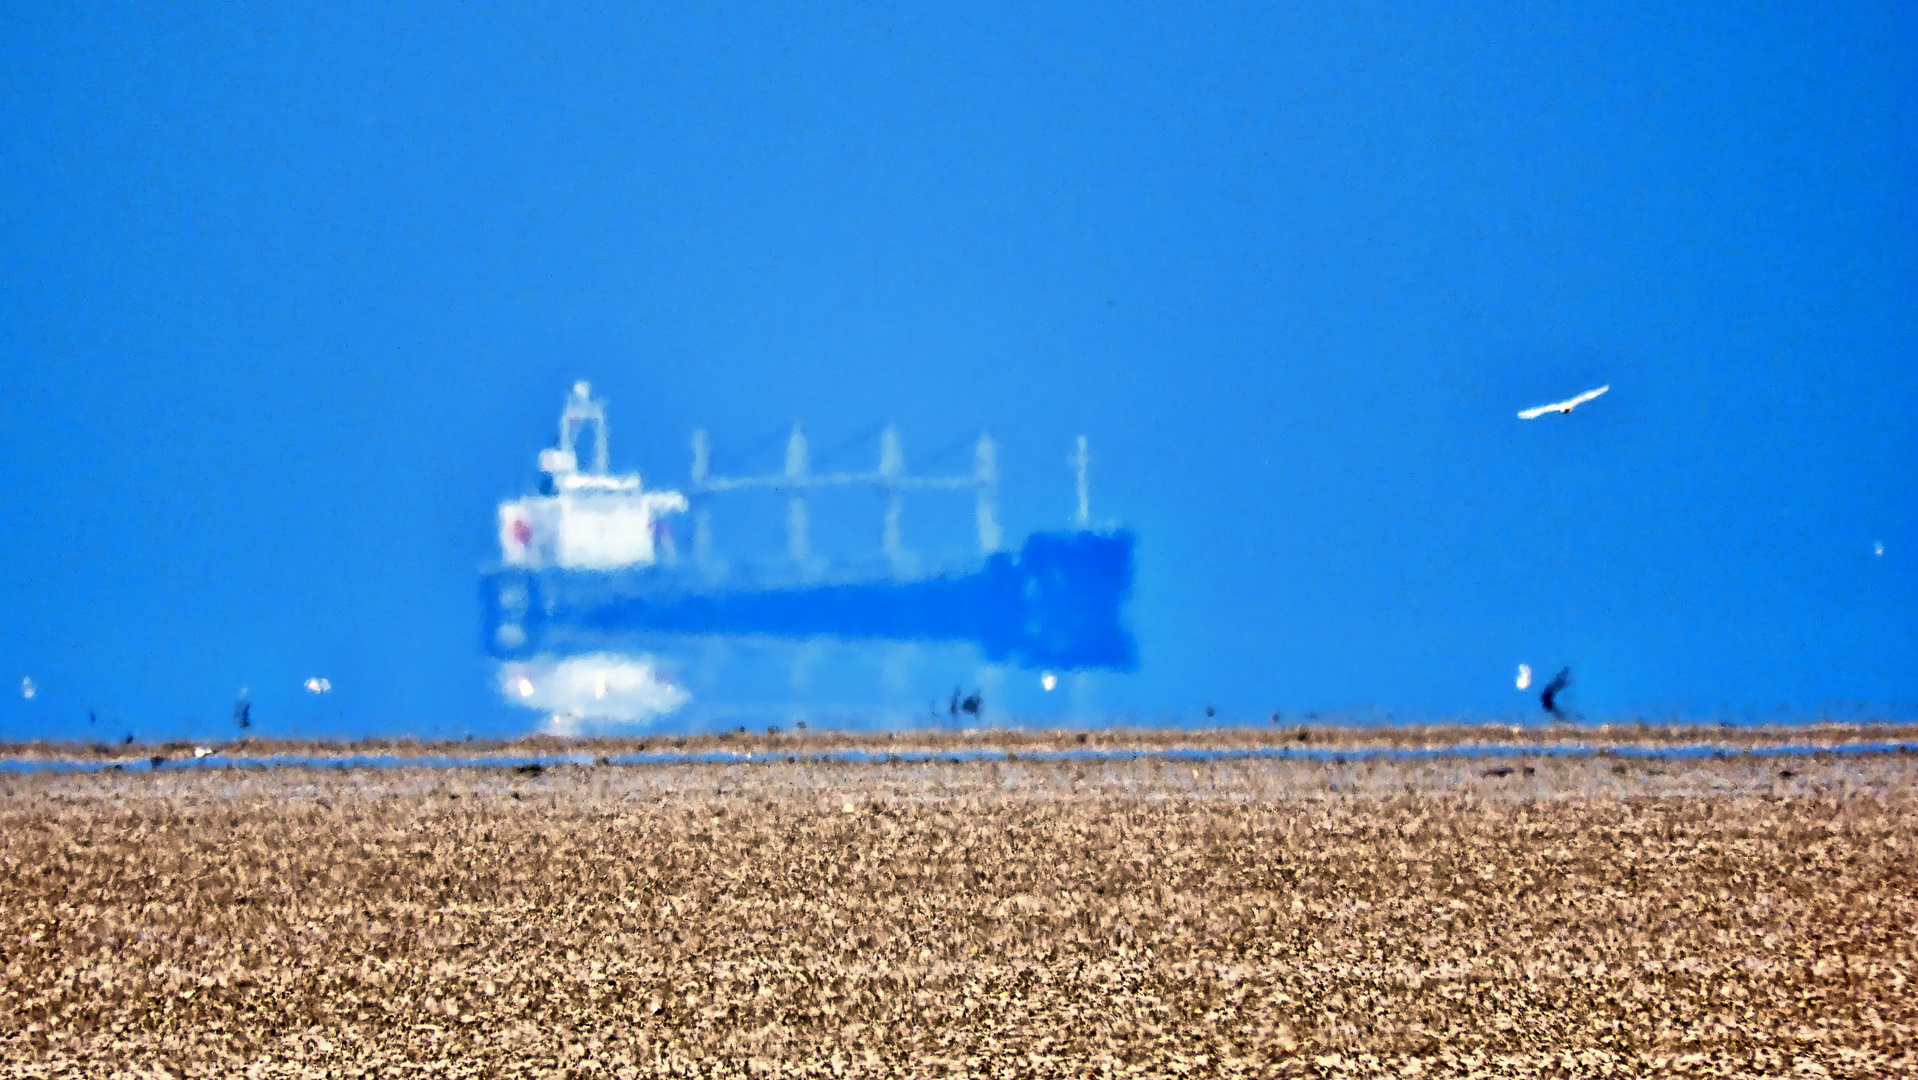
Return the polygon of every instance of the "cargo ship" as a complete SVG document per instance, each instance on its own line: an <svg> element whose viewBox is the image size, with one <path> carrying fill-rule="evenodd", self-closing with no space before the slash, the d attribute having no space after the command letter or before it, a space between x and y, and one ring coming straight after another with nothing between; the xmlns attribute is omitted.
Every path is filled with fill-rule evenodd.
<svg viewBox="0 0 1918 1080"><path fill-rule="evenodd" d="M1077 450L1078 528L1032 534L1009 550L996 519L997 447L983 434L974 447L975 468L969 475L916 477L905 470L896 430L883 431L875 468L859 472L814 473L804 435L796 429L788 441L783 470L765 475L729 477L714 473L707 434L694 433L691 472L685 490L647 488L639 474L611 472L606 407L581 381L564 402L556 444L538 453L539 490L498 504L499 562L482 573L483 645L491 657L511 663L505 683L532 697L528 661L543 660L547 679L565 668L564 657L629 653L637 641L705 640L967 643L988 662L1050 672L1135 670L1138 648L1122 617L1133 579L1134 536L1127 530L1088 528L1084 439ZM884 495L885 512L878 553L868 558L836 559L815 556L808 541L808 496L824 487L865 486ZM786 557L756 564L719 560L713 553L710 505L727 492L768 489L786 498ZM904 497L911 491L970 491L975 499L976 555L935 563L906 550L899 536ZM691 552L680 551L672 524L691 518ZM590 464L580 454L590 441Z"/></svg>

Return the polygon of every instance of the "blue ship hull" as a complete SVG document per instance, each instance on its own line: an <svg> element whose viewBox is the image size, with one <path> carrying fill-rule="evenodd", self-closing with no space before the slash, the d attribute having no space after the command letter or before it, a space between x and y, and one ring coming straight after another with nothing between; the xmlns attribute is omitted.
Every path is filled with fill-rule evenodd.
<svg viewBox="0 0 1918 1080"><path fill-rule="evenodd" d="M637 635L729 636L800 640L814 638L976 643L988 660L1056 670L1136 670L1137 646L1123 622L1121 609L1131 590L1134 537L1129 531L1032 534L1018 553L994 553L969 572L904 580L885 575L784 582L737 578L711 583L694 570L664 567L609 573L501 570L487 574L483 581L484 641L487 651L500 659L609 647Z"/></svg>

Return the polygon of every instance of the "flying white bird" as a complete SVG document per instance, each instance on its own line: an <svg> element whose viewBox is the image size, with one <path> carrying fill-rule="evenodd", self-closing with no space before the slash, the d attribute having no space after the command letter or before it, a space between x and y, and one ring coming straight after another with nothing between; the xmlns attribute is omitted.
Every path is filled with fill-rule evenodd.
<svg viewBox="0 0 1918 1080"><path fill-rule="evenodd" d="M1530 686L1532 679L1532 672L1529 666L1525 664L1519 664L1515 683L1517 690L1526 690Z"/></svg>
<svg viewBox="0 0 1918 1080"><path fill-rule="evenodd" d="M1553 411L1569 414L1576 406L1598 397L1609 390L1609 384L1587 391L1564 401L1531 408L1518 413L1518 418L1530 420Z"/></svg>
<svg viewBox="0 0 1918 1080"><path fill-rule="evenodd" d="M330 681L321 677L314 677L307 680L303 685L308 692L317 695L328 693L332 688Z"/></svg>

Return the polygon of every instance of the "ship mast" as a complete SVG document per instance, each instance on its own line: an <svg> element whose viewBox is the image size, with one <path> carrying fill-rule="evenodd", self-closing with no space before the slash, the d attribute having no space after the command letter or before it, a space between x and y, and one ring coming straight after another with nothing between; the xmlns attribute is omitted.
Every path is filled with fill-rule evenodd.
<svg viewBox="0 0 1918 1080"><path fill-rule="evenodd" d="M1084 530L1089 527L1089 491L1087 473L1089 459L1086 436L1080 434L1076 441L1076 452L1068 461L1075 469L1075 485L1077 500L1075 522L1077 528Z"/></svg>
<svg viewBox="0 0 1918 1080"><path fill-rule="evenodd" d="M577 440L583 426L593 424L594 455L589 475L606 476L609 470L609 435L603 403L592 398L590 384L584 380L575 383L565 404L559 424L558 451L550 462L562 467L546 471L577 471ZM542 460L542 467L548 464L549 460Z"/></svg>

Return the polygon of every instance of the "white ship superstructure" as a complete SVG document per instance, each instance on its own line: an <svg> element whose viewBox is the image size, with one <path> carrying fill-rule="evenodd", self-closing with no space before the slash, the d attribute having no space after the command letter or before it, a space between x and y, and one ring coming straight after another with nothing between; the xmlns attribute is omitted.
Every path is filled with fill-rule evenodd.
<svg viewBox="0 0 1918 1080"><path fill-rule="evenodd" d="M606 571L651 566L671 550L671 534L663 528L662 517L688 509L687 498L677 490L645 491L639 472L616 475L609 473L608 433L603 402L593 400L588 382L576 383L562 413L557 446L541 451L538 464L545 475L541 493L500 503L498 510L502 564L526 570L562 569ZM590 469L580 470L577 450L584 427L592 426L593 462Z"/></svg>

